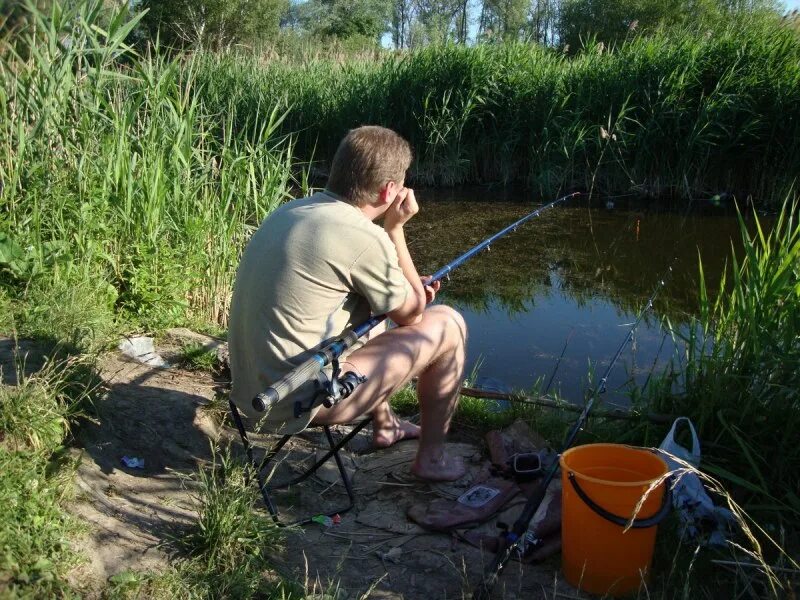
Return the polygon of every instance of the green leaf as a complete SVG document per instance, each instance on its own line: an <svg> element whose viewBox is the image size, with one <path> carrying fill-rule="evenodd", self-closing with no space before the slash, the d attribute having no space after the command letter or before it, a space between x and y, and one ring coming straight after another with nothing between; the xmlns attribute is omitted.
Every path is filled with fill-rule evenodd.
<svg viewBox="0 0 800 600"><path fill-rule="evenodd" d="M9 235L4 232L0 232L0 263L10 263L13 259L24 258L25 255L22 249Z"/></svg>
<svg viewBox="0 0 800 600"><path fill-rule="evenodd" d="M110 577L109 580L110 583L118 585L123 585L133 584L138 582L138 574L132 571L124 571Z"/></svg>
<svg viewBox="0 0 800 600"><path fill-rule="evenodd" d="M23 278L30 274L31 266L29 259L25 251L5 232L0 232L0 270L8 270L14 277Z"/></svg>
<svg viewBox="0 0 800 600"><path fill-rule="evenodd" d="M40 558L32 565L31 569L39 572L50 571L54 569L53 563L49 560L45 558Z"/></svg>

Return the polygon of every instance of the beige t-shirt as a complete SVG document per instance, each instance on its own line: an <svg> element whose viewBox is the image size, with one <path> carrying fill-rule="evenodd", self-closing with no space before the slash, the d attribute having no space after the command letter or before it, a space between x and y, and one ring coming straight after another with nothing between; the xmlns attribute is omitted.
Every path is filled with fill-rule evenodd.
<svg viewBox="0 0 800 600"><path fill-rule="evenodd" d="M316 411L294 418L294 401L313 395L313 382L272 407L266 416L252 409L253 398L346 329L359 325L372 315L388 313L402 305L412 288L400 268L395 247L383 228L373 223L356 207L327 192L319 192L310 197L292 201L275 210L261 225L247 245L238 269L231 306L228 337L232 378L232 399L245 416L256 421L261 419L265 429L282 433L294 433L306 427Z"/></svg>

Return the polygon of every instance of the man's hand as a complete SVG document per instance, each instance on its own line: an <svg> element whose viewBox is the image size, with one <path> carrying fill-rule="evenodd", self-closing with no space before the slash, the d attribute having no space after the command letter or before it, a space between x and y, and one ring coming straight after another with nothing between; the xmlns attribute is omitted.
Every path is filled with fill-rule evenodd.
<svg viewBox="0 0 800 600"><path fill-rule="evenodd" d="M412 189L408 188L402 188L398 193L394 200L387 210L384 217L384 228L387 232L401 228L408 221L419 211L419 207Z"/></svg>
<svg viewBox="0 0 800 600"><path fill-rule="evenodd" d="M421 279L414 265L406 244L403 225L417 213L419 209L413 190L406 188L401 188L384 214L384 229L397 250L398 263L412 288L414 293L408 295L402 306L388 314L389 318L399 325L411 325L419 322L427 304L432 301L439 284L426 285Z"/></svg>
<svg viewBox="0 0 800 600"><path fill-rule="evenodd" d="M422 276L421 279L424 287L426 299L426 304L429 304L433 302L436 296L436 294L439 290L441 285L440 281L431 282L431 276Z"/></svg>

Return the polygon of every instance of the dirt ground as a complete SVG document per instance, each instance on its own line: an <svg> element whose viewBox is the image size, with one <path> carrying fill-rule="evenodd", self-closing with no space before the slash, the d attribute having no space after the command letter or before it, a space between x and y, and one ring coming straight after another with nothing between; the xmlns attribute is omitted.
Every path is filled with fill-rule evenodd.
<svg viewBox="0 0 800 600"><path fill-rule="evenodd" d="M96 422L81 425L74 451L80 462L75 479L78 492L72 511L87 525L87 534L78 544L88 560L72 574L76 582L99 591L110 576L129 570L159 571L169 563L163 543L194 516L195 500L187 476L212 458L212 442L231 442L239 453L242 447L235 429L220 425L208 408L216 394L224 393L225 382L215 381L209 373L175 368L152 368L114 352L101 359L101 372L109 391L96 407ZM463 456L470 469L469 475L455 484L428 484L414 479L408 472L417 442L402 442L387 450L371 451L368 427L351 442L345 462L353 477L357 503L353 510L342 515L342 523L328 528L315 523L288 531L285 549L270 559L282 576L304 583L308 589L349 598L409 599L418 598L460 598L468 595L491 555L469 545L450 534L430 533L409 520L405 513L410 506L442 498L454 499L467 490L486 464L486 453L479 440L451 443L450 450ZM496 590L498 598L581 597L561 579L557 556L539 565L509 564ZM312 478L277 496L286 520L340 506L347 500L332 462ZM294 438L276 473L276 480L299 470L321 447L321 431L312 429ZM522 501L516 498L500 518L511 524L521 509ZM124 456L144 459L144 468L128 468L121 463ZM489 534L496 531L494 521L481 526ZM168 359L170 348L157 348Z"/></svg>

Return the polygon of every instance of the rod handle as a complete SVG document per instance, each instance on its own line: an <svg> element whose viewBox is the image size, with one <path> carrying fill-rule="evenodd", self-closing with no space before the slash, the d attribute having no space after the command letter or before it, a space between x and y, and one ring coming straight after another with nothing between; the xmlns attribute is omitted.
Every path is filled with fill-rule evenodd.
<svg viewBox="0 0 800 600"><path fill-rule="evenodd" d="M287 375L255 396L252 401L253 408L258 412L264 412L272 406L280 401L296 390L305 383L315 378L325 364L325 357L318 353L313 356L288 373Z"/></svg>

